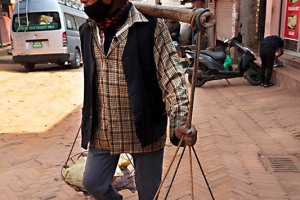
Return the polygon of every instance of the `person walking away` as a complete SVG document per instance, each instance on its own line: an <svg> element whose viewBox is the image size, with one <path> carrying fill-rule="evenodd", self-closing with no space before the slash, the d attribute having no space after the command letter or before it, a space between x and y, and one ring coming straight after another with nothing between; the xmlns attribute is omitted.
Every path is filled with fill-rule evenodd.
<svg viewBox="0 0 300 200"><path fill-rule="evenodd" d="M260 85L265 87L265 88L269 87L273 85L270 81L272 75L274 62L275 61L284 53L284 43L283 39L278 36L274 35L273 35L265 37L261 42L260 47L260 54L261 62L260 77L261 83Z"/></svg>
<svg viewBox="0 0 300 200"><path fill-rule="evenodd" d="M208 47L208 36L206 32L203 33L199 35L201 36L200 40L200 49L202 50L206 50ZM190 32L189 39L188 39L192 45L196 44L198 39L198 31L194 29L193 30L191 25L189 26L191 30ZM205 2L206 1L202 0L191 1L192 7L193 12L199 8L205 8Z"/></svg>
<svg viewBox="0 0 300 200"><path fill-rule="evenodd" d="M180 22L173 20L165 20L165 22L170 33L172 40L173 41L175 41L179 43L180 30L181 24L180 26Z"/></svg>
<svg viewBox="0 0 300 200"><path fill-rule="evenodd" d="M181 44L179 43L180 29L181 25L180 22L173 20L165 20L165 23L168 29L171 36L172 42L176 49L179 56L180 57L182 57Z"/></svg>
<svg viewBox="0 0 300 200"><path fill-rule="evenodd" d="M87 160L83 177L83 184L85 188L92 197L99 200L118 200L123 198L111 185L112 179L121 153L130 153L133 158L135 170L135 179L139 200L152 200L161 182L163 157L166 136L167 124L169 124L169 136L172 143L177 146L182 137L185 145L192 146L197 142L197 130L193 124L189 129L185 125L189 107L188 90L179 58L166 25L162 19L146 16L139 12L132 3L127 0L80 0L84 5L84 10L89 18L80 28L80 32L84 69L84 98L82 114L82 136L81 147L88 150ZM144 28L152 25L154 20L153 33L153 44L150 51L149 46L140 44L139 34L148 35ZM151 55L150 63L145 64L143 60ZM146 44L149 38L145 38L141 41Z"/></svg>

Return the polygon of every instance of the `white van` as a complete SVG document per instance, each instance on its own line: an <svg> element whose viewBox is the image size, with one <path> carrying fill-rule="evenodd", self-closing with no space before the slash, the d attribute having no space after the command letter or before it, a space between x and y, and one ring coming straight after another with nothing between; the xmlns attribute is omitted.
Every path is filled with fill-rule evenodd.
<svg viewBox="0 0 300 200"><path fill-rule="evenodd" d="M87 17L83 10L80 0L20 0L15 6L11 22L12 53L14 62L22 64L26 70L31 71L35 69L35 64L42 63L55 63L61 65L65 64L67 62L71 68L79 68L81 65L81 49L79 31L79 26L84 23Z"/></svg>

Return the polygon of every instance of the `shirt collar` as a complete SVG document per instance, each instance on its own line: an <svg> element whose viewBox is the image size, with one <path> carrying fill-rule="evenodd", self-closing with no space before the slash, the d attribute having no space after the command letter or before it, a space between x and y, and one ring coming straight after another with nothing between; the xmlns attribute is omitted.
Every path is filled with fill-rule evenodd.
<svg viewBox="0 0 300 200"><path fill-rule="evenodd" d="M125 29L125 30L130 27L135 23L140 22L149 22L149 21L136 7L132 4L130 9L129 12L128 18L119 31ZM96 27L96 22L92 19L88 18L87 21L90 27Z"/></svg>
<svg viewBox="0 0 300 200"><path fill-rule="evenodd" d="M133 5L132 5L129 12L128 19L126 21L116 34L117 35L119 35L126 30L132 26L136 23L142 23L149 22L149 21L137 8Z"/></svg>

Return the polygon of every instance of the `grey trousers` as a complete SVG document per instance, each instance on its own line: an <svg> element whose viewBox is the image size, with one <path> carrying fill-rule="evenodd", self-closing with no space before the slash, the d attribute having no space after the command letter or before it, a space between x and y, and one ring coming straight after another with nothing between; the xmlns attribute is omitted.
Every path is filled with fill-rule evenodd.
<svg viewBox="0 0 300 200"><path fill-rule="evenodd" d="M119 155L110 155L109 151L102 150L90 148L88 151L87 161L84 174L83 180L83 184L88 193L92 196L98 200L119 200L123 197L111 186L112 178L115 172L119 157ZM149 153L145 153L131 154L133 158L135 171L135 179L136 187L138 192L139 200L153 200L153 199L161 181L162 171L163 155L164 151L162 148L161 150Z"/></svg>

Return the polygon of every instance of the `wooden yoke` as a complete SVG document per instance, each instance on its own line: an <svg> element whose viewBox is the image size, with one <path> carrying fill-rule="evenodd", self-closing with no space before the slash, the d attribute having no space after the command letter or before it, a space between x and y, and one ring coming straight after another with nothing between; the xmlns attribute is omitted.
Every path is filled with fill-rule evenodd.
<svg viewBox="0 0 300 200"><path fill-rule="evenodd" d="M193 20L195 19L195 16L199 10L203 11L199 9L194 11L191 9L189 9L181 7L169 6L155 5L136 2L132 2L136 7L139 11L147 15L160 18L177 21L188 23L192 25L194 24ZM202 27L207 28L209 28L215 25L216 21L214 16L211 12L207 11L209 12L204 12L200 17L200 21L199 23Z"/></svg>
<svg viewBox="0 0 300 200"><path fill-rule="evenodd" d="M192 9L183 8L181 7L156 5L150 4L140 3L136 2L132 2L137 9L141 12L147 15L149 15L155 17L162 18L170 20L179 21L187 23L190 23L191 21L192 15Z"/></svg>

